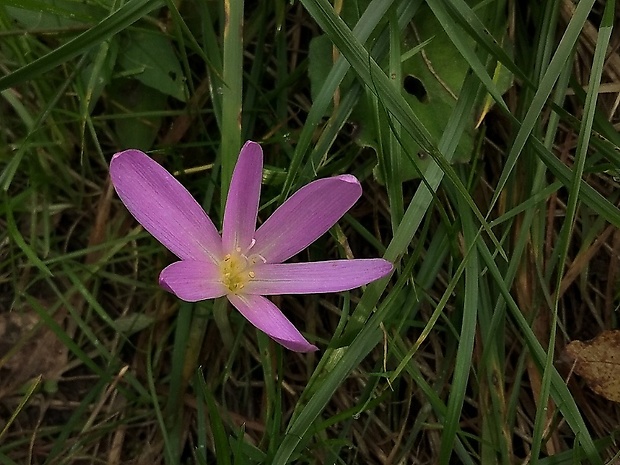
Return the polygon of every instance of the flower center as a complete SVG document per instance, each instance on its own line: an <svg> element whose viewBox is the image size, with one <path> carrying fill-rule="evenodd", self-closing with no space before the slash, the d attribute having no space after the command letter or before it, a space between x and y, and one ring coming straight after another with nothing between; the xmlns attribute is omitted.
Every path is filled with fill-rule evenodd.
<svg viewBox="0 0 620 465"><path fill-rule="evenodd" d="M242 254L239 249L234 252L226 254L224 258L220 263L220 271L222 281L230 293L237 294L241 293L247 282L255 278L255 273L253 270L254 265L260 261L266 261L258 255L252 255L248 257Z"/></svg>

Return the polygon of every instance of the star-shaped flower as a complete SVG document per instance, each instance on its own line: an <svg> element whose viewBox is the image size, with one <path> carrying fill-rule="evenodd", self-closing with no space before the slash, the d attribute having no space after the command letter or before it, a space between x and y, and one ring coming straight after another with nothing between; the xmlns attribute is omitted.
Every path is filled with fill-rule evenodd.
<svg viewBox="0 0 620 465"><path fill-rule="evenodd" d="M209 217L186 189L165 169L141 151L127 150L114 155L110 167L111 179L121 200L140 224L180 260L166 267L160 274L159 284L185 301L192 302L225 296L249 322L288 349L300 352L317 350L265 295L323 293L350 290L385 276L392 270L392 263L380 258L324 261L300 263L282 263L310 245L338 221L361 196L362 188L353 175L342 175L314 181L300 189L272 214L260 227L256 229L263 165L262 149L257 143L248 141L241 150L232 178L225 209L221 236Z"/></svg>

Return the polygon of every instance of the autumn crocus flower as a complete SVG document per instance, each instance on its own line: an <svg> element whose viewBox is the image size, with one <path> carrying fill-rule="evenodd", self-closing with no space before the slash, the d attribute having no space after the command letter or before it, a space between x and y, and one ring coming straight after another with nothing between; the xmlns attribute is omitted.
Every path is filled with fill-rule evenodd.
<svg viewBox="0 0 620 465"><path fill-rule="evenodd" d="M300 189L281 206L256 230L262 174L262 149L257 143L249 141L242 148L232 178L225 209L221 237L211 220L187 190L166 170L141 151L129 150L115 154L110 165L111 179L120 198L137 221L180 260L171 264L162 271L159 278L160 285L183 300L192 302L225 296L250 323L290 350L301 352L316 350L265 295L323 293L350 290L385 276L392 270L392 263L382 259L335 260L303 263L282 263L304 249L322 235L348 211L361 195L361 186L353 175L342 175L314 181Z"/></svg>

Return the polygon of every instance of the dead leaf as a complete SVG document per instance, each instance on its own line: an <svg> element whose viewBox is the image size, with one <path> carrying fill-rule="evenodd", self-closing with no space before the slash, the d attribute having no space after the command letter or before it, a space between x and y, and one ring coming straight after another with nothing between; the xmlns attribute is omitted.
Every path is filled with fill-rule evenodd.
<svg viewBox="0 0 620 465"><path fill-rule="evenodd" d="M581 376L593 391L609 400L620 402L620 330L612 330L603 332L595 338L587 342L577 341L570 342L565 349L564 354L574 365L574 372Z"/></svg>
<svg viewBox="0 0 620 465"><path fill-rule="evenodd" d="M57 380L66 368L67 362L67 348L48 327L41 324L40 317L33 311L0 313L0 396L18 388L28 381L40 375L45 380Z"/></svg>

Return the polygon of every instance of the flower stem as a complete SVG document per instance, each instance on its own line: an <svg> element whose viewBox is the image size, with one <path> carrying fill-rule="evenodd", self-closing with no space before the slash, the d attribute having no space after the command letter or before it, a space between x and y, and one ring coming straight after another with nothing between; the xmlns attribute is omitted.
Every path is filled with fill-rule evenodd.
<svg viewBox="0 0 620 465"><path fill-rule="evenodd" d="M227 312L228 304L228 300L223 297L215 300L213 311L214 320L219 330L224 346L229 351L233 349L234 338Z"/></svg>
<svg viewBox="0 0 620 465"><path fill-rule="evenodd" d="M182 376L183 386L187 386L190 379L194 376L198 363L198 359L203 345L203 341L209 319L208 317L211 309L204 301L195 305L195 309L188 337L187 347L185 355Z"/></svg>

